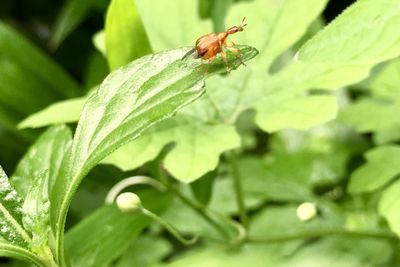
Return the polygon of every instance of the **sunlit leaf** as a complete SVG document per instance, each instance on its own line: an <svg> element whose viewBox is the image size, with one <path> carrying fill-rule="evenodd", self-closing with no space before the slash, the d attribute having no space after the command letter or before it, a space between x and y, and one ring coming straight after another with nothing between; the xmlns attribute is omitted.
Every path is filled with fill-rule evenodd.
<svg viewBox="0 0 400 267"><path fill-rule="evenodd" d="M143 26L135 4L134 0L112 0L108 9L105 24L105 40L107 56L110 68L112 70L116 68L127 64L133 60L152 52L150 44Z"/></svg>

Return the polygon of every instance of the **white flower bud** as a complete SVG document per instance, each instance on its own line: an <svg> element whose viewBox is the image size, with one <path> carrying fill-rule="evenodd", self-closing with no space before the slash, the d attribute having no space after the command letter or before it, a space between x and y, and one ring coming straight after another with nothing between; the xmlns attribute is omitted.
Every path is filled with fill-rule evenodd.
<svg viewBox="0 0 400 267"><path fill-rule="evenodd" d="M299 220L304 221L308 221L315 217L316 213L317 215L317 210L315 204L310 202L304 202L297 207L296 213Z"/></svg>
<svg viewBox="0 0 400 267"><path fill-rule="evenodd" d="M137 210L141 207L141 201L139 197L135 194L130 192L126 192L126 193L119 194L116 200L117 205L120 210L125 213L138 211Z"/></svg>

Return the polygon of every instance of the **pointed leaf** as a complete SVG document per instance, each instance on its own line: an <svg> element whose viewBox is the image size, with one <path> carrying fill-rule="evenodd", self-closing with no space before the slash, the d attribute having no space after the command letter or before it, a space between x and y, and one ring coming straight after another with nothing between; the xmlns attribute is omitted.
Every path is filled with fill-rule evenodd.
<svg viewBox="0 0 400 267"><path fill-rule="evenodd" d="M32 114L19 123L18 126L19 129L30 128L37 128L54 124L69 123L74 122L78 120L84 105L87 99L86 97L81 97L57 102L50 105L44 109L38 112Z"/></svg>

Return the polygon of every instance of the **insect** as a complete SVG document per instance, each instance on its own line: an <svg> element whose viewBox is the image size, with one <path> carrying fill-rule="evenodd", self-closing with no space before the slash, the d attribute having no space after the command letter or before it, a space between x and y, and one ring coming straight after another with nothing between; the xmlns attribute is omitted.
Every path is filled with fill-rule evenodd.
<svg viewBox="0 0 400 267"><path fill-rule="evenodd" d="M245 66L247 65L243 62L238 49L233 47L235 45L233 42L227 43L227 37L232 34L243 31L243 28L248 24L244 24L245 18L244 18L239 26L233 26L228 29L224 32L216 33L210 33L202 36L197 40L194 48L189 51L184 55L182 59L183 59L195 52L197 53L193 56L196 58L200 58L209 62L210 62L220 53L222 59L229 71L229 66L226 54L225 49L229 50L235 53L239 61Z"/></svg>

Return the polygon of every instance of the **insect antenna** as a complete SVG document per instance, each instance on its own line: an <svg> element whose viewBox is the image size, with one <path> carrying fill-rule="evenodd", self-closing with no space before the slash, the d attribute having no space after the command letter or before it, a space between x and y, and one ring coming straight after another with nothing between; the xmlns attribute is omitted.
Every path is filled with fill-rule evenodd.
<svg viewBox="0 0 400 267"><path fill-rule="evenodd" d="M246 18L245 16L242 20L241 25L240 23L240 27L244 27L247 26L247 23L244 23Z"/></svg>

